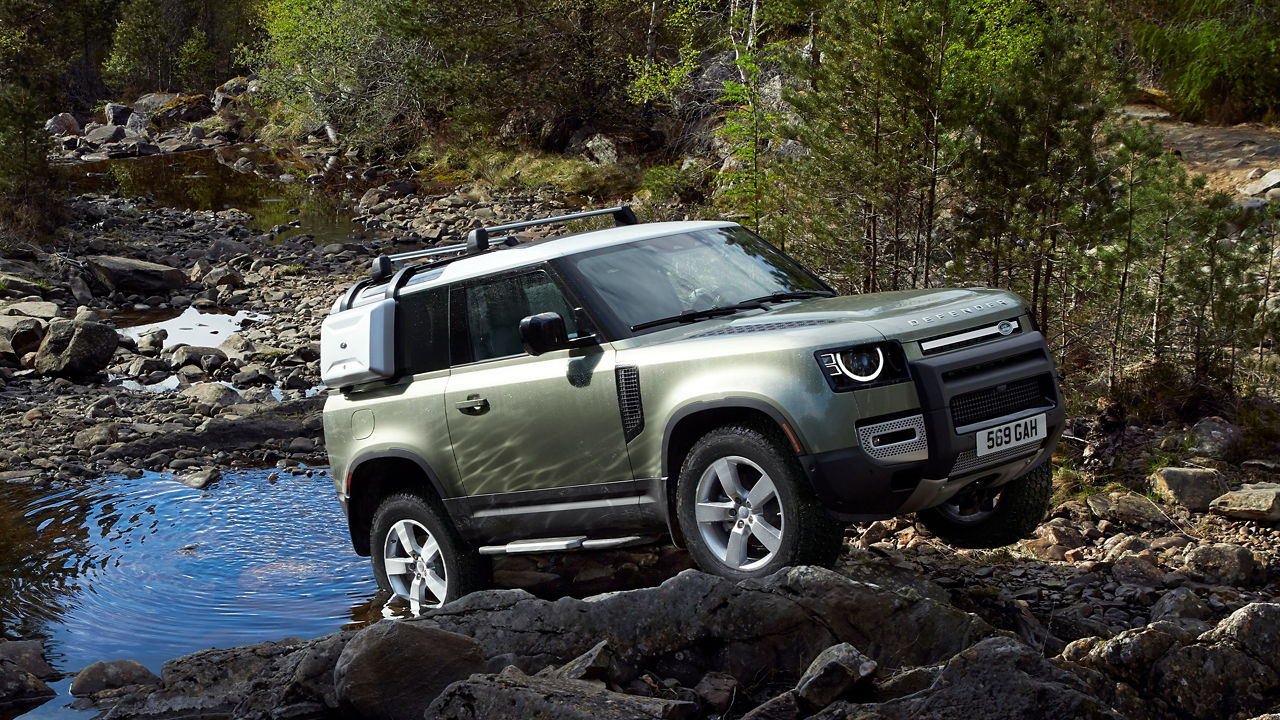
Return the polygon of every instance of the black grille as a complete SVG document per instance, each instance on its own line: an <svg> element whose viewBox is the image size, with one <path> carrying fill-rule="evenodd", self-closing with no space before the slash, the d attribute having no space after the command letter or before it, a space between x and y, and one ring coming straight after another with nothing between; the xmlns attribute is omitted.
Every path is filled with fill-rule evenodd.
<svg viewBox="0 0 1280 720"><path fill-rule="evenodd" d="M996 418L1020 411L1051 405L1046 392L1043 376L1016 381L959 395L953 398L951 402L952 418L955 426L959 427Z"/></svg>
<svg viewBox="0 0 1280 720"><path fill-rule="evenodd" d="M823 319L814 319L815 320L769 322L726 327L691 336L691 338L701 338L718 336L742 334L827 325L838 321Z"/></svg>
<svg viewBox="0 0 1280 720"><path fill-rule="evenodd" d="M617 366L615 370L617 388L621 418L625 439L628 443L633 439L644 429L644 419L641 398L638 368L634 366Z"/></svg>

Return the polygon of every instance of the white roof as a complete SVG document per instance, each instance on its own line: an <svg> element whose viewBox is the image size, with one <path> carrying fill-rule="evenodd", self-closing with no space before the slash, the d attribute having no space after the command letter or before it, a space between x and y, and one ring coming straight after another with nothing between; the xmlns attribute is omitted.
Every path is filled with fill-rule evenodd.
<svg viewBox="0 0 1280 720"><path fill-rule="evenodd" d="M625 243L697 230L735 226L736 223L725 221L685 221L674 222L643 223L609 228L558 238L552 238L532 244L493 250L474 256L460 258L427 275L427 280L413 279L405 288L405 292L411 292L471 278L487 276L528 266L536 265L551 259ZM362 300L372 293L381 296L386 283L379 283L359 293Z"/></svg>

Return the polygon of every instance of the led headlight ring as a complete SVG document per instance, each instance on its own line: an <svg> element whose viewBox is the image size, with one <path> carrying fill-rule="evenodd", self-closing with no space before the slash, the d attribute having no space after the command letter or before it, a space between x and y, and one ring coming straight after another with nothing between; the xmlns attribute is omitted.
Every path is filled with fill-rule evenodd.
<svg viewBox="0 0 1280 720"><path fill-rule="evenodd" d="M878 358L876 369L873 373L866 375L858 375L847 368L842 359L842 353L834 353L836 364L841 373L854 380L861 382L870 382L875 380L881 373L885 366L884 358L882 350L878 347L875 348Z"/></svg>

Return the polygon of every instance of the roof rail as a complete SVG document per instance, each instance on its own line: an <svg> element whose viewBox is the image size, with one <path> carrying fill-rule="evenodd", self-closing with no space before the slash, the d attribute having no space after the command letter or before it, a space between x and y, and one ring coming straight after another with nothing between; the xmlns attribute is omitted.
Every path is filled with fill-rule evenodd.
<svg viewBox="0 0 1280 720"><path fill-rule="evenodd" d="M390 280L395 276L399 281L388 286L388 297L414 273L396 272L392 263L453 253L459 253L456 257L442 259L426 264L419 269L441 265L463 257L483 253L495 246L513 246L519 243L513 235L491 238L492 233L517 230L540 225L557 224L584 218L612 214L616 226L633 225L639 222L629 206L623 205L599 210L587 211L542 219L512 223L484 228L475 228L468 233L466 242L458 244L388 255L380 255L373 259L369 279L361 281L351 288L343 302L343 309L348 309L361 289Z"/></svg>

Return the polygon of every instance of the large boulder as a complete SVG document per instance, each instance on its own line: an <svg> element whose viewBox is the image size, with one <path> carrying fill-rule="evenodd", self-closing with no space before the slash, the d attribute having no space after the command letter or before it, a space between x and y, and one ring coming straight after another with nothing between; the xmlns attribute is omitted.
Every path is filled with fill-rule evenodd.
<svg viewBox="0 0 1280 720"><path fill-rule="evenodd" d="M98 281L110 291L134 292L141 294L164 294L183 287L186 283L186 279L182 271L176 268L145 261L128 258L111 256L91 256L86 259L86 265Z"/></svg>
<svg viewBox="0 0 1280 720"><path fill-rule="evenodd" d="M1109 708L1081 678L1047 660L1031 647L1009 637L994 637L980 642L949 659L940 675L927 689L891 701L875 704L834 703L813 719L862 718L878 720L971 720L976 717L985 720L1123 720L1122 716Z"/></svg>
<svg viewBox="0 0 1280 720"><path fill-rule="evenodd" d="M426 718L449 718L453 720L528 720L541 718L563 720L690 720L699 716L697 702L645 697L614 692L589 682L551 677L529 677L513 666L499 674L480 675L452 684L426 710Z"/></svg>
<svg viewBox="0 0 1280 720"><path fill-rule="evenodd" d="M162 128L170 128L187 123L197 122L210 116L213 112L213 107L208 97L204 95L179 96L153 112L149 113L153 121Z"/></svg>
<svg viewBox="0 0 1280 720"><path fill-rule="evenodd" d="M97 374L108 365L117 346L119 339L115 329L107 325L95 322L57 319L50 322L45 336L35 355L34 367L40 374L79 377Z"/></svg>
<svg viewBox="0 0 1280 720"><path fill-rule="evenodd" d="M81 129L80 125L76 119L69 113L64 112L54 116L45 122L45 130L56 136L76 135L80 133Z"/></svg>
<svg viewBox="0 0 1280 720"><path fill-rule="evenodd" d="M1202 419L1193 426L1191 430L1192 451L1211 458L1222 459L1238 445L1241 435L1239 428L1222 418L1215 416Z"/></svg>
<svg viewBox="0 0 1280 720"><path fill-rule="evenodd" d="M1183 572L1193 578L1201 579L1206 583L1237 586L1259 584L1265 579L1265 566L1261 564L1249 549L1228 543L1214 543L1190 548L1184 556Z"/></svg>
<svg viewBox="0 0 1280 720"><path fill-rule="evenodd" d="M110 690L115 690L134 685L159 685L161 679L139 663L129 660L117 660L109 662L95 662L80 671L71 684L70 691L73 696L80 697L91 696Z"/></svg>
<svg viewBox="0 0 1280 720"><path fill-rule="evenodd" d="M1267 522L1280 522L1280 484L1274 483L1245 484L1242 489L1226 493L1212 501L1209 508L1214 513L1237 518Z"/></svg>
<svg viewBox="0 0 1280 720"><path fill-rule="evenodd" d="M1199 468L1165 467L1158 470L1149 478L1153 489L1160 496L1193 512L1206 512L1214 499L1227 492L1228 488L1220 473L1214 469Z"/></svg>
<svg viewBox="0 0 1280 720"><path fill-rule="evenodd" d="M338 659L334 672L335 691L340 707L351 717L386 720L421 720L428 705L449 686L485 669L481 646L471 638L430 626L387 619L362 630L348 643Z"/></svg>
<svg viewBox="0 0 1280 720"><path fill-rule="evenodd" d="M38 318L23 316L0 316L0 339L8 341L14 353L19 356L37 350L45 335L46 321Z"/></svg>
<svg viewBox="0 0 1280 720"><path fill-rule="evenodd" d="M8 661L0 660L0 710L7 718L9 707L24 707L36 705L56 696L56 692L32 673Z"/></svg>
<svg viewBox="0 0 1280 720"><path fill-rule="evenodd" d="M179 95L171 93L149 93L138 98L133 104L134 111L148 114L153 113L166 105L179 98Z"/></svg>
<svg viewBox="0 0 1280 720"><path fill-rule="evenodd" d="M125 126L133 110L128 106L116 103L107 103L104 109L104 112L108 125Z"/></svg>
<svg viewBox="0 0 1280 720"><path fill-rule="evenodd" d="M118 125L105 125L94 129L88 132L85 136L85 140L94 145L101 145L118 142L124 139L126 135L126 129Z"/></svg>

